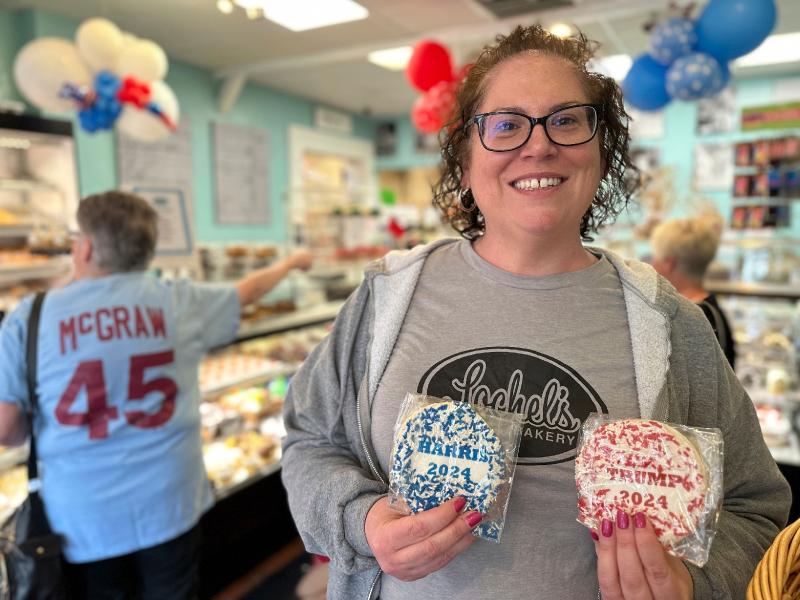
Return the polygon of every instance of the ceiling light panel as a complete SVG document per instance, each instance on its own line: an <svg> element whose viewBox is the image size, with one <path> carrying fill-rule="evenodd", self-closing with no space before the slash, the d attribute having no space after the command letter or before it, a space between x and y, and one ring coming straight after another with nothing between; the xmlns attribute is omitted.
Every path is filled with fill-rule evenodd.
<svg viewBox="0 0 800 600"><path fill-rule="evenodd" d="M769 35L761 45L751 52L733 62L734 67L749 67L762 66L783 63L800 61L800 32L793 33Z"/></svg>
<svg viewBox="0 0 800 600"><path fill-rule="evenodd" d="M288 29L298 32L364 19L369 15L368 10L352 0L259 0L260 7L263 11L264 17Z"/></svg>
<svg viewBox="0 0 800 600"><path fill-rule="evenodd" d="M403 46L370 52L368 55L368 60L373 63L384 68L394 71L400 71L405 69L409 61L413 51L412 46Z"/></svg>

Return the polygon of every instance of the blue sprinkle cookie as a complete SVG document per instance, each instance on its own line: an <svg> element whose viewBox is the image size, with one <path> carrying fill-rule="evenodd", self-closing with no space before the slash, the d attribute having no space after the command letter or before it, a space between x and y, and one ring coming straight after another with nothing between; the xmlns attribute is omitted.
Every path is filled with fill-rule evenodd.
<svg viewBox="0 0 800 600"><path fill-rule="evenodd" d="M426 405L414 411L398 429L394 445L390 478L396 492L403 498L413 513L432 508L456 496L464 496L467 500L466 509L486 514L505 479L505 455L500 441L486 422L469 403L461 402L441 402Z"/></svg>

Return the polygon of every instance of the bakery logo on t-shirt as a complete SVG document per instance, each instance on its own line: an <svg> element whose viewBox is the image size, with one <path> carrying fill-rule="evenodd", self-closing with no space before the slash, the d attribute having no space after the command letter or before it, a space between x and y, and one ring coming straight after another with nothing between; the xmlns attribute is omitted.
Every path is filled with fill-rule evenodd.
<svg viewBox="0 0 800 600"><path fill-rule="evenodd" d="M431 367L423 376L418 386L419 393L466 402L503 411L520 413L525 416L517 464L550 464L563 462L574 459L581 425L591 412L608 413L608 409L591 386L574 370L552 357L530 350L518 348L489 347L468 350L446 358Z"/></svg>

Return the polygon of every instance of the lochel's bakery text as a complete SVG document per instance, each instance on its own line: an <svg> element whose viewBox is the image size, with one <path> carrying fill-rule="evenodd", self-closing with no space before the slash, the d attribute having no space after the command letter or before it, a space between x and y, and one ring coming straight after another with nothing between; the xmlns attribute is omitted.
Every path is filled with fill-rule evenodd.
<svg viewBox="0 0 800 600"><path fill-rule="evenodd" d="M80 313L61 320L59 324L60 351L63 356L68 350L77 350L79 341L84 336L89 336L101 342L126 338L166 338L166 328L163 310L160 308L136 306L122 306L106 307Z"/></svg>

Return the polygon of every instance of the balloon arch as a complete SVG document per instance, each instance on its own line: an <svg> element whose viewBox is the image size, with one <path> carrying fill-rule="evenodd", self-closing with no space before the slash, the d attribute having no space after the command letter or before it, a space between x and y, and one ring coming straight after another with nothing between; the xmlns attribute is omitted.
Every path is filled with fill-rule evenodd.
<svg viewBox="0 0 800 600"><path fill-rule="evenodd" d="M150 40L141 39L120 30L110 20L95 18L83 22L76 32L75 43L63 38L42 38L29 42L15 55L14 76L17 87L25 98L38 108L53 112L76 111L81 128L91 133L115 127L129 136L144 141L155 141L167 136L176 129L179 116L179 105L174 93L163 80L168 70L168 61L163 49Z"/></svg>
<svg viewBox="0 0 800 600"><path fill-rule="evenodd" d="M728 62L753 50L760 45L773 29L778 18L774 0L710 0L696 21L685 18L671 18L653 27L650 36L649 51L638 56L634 61L622 85L626 102L637 109L653 111L661 109L674 99L691 101L716 95L727 85L730 77Z"/></svg>

